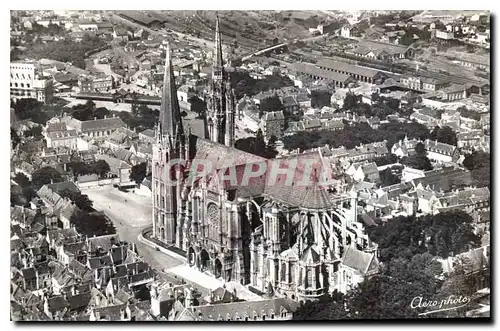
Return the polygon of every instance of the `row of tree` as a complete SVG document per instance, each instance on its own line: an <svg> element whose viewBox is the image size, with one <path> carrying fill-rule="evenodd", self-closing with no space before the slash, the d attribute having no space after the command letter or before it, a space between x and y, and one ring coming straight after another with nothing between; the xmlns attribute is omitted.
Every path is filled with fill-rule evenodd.
<svg viewBox="0 0 500 331"><path fill-rule="evenodd" d="M266 144L262 131L259 129L255 137L250 137L239 139L235 142L235 148L256 155L269 159L276 157L278 153L276 150L276 137L272 136L269 140L268 144Z"/></svg>
<svg viewBox="0 0 500 331"><path fill-rule="evenodd" d="M229 76L231 85L235 92L237 99L239 99L246 95L251 96L258 94L258 93L281 88L289 86L295 86L292 80L286 76L282 76L277 74L266 76L262 79L257 80L251 77L248 72L244 71L240 71L236 70L236 71L231 72Z"/></svg>
<svg viewBox="0 0 500 331"><path fill-rule="evenodd" d="M491 188L491 173L490 164L491 162L490 153L480 151L476 151L471 154L466 155L463 163L464 167L471 171L472 183L474 185L477 187L486 187Z"/></svg>
<svg viewBox="0 0 500 331"><path fill-rule="evenodd" d="M77 67L85 69L85 59L88 52L104 47L106 44L102 39L96 36L92 36L86 33L80 42L77 42L68 38L61 39L57 41L51 42L44 44L35 44L28 48L26 52L27 57L38 59L46 58L63 62L68 62Z"/></svg>
<svg viewBox="0 0 500 331"><path fill-rule="evenodd" d="M321 147L327 144L333 148L337 148L341 146L351 149L358 145L386 140L389 149L397 142L404 139L406 135L410 139L417 139L424 140L428 138L430 133L426 126L418 123L410 123L390 122L379 126L378 129L373 129L366 123L346 124L344 130L340 131L323 130L313 131L302 131L290 136L285 136L282 140L284 144L284 148L288 150L294 150L298 148L304 150Z"/></svg>
<svg viewBox="0 0 500 331"><path fill-rule="evenodd" d="M110 170L109 164L104 160L98 160L91 163L87 163L79 161L72 161L67 164L67 168L72 171L74 177L91 174L97 174L99 178L104 178Z"/></svg>

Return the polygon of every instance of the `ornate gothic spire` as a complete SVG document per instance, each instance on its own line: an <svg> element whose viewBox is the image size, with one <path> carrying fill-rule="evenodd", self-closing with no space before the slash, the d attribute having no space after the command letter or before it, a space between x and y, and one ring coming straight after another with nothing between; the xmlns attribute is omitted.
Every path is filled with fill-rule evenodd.
<svg viewBox="0 0 500 331"><path fill-rule="evenodd" d="M219 18L217 14L216 19L215 44L214 54L213 61L213 73L214 77L219 74L222 74L223 67L222 50L222 43L219 24Z"/></svg>
<svg viewBox="0 0 500 331"><path fill-rule="evenodd" d="M167 43L165 66L161 104L160 116L161 134L169 136L173 139L172 142L176 141L177 143L184 134L180 109L178 100L174 74L170 54L170 47Z"/></svg>

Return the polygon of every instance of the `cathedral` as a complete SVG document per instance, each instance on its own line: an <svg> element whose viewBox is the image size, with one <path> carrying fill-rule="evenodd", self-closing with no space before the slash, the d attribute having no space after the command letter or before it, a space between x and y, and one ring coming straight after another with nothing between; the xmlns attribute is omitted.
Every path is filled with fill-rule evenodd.
<svg viewBox="0 0 500 331"><path fill-rule="evenodd" d="M167 49L160 117L155 133L156 141L153 148L152 172L153 236L165 244L183 250L186 254L189 265L224 281L235 281L264 292L272 291L275 295L298 300L312 300L335 290L345 292L355 283L376 272L378 267L376 256L366 233L364 223L358 220L358 198L356 192L349 190L347 182L335 164L326 161L318 151L268 160L235 148L235 97L224 65L221 36L217 17L212 78L209 91L205 97L207 108L205 116L205 136L196 136L184 128L179 105L169 47ZM245 183L221 180L231 167L239 176L255 164L261 164L266 169ZM195 180L188 180L190 169L201 161L211 164L213 171ZM171 160L181 160L176 167L169 167Z"/></svg>

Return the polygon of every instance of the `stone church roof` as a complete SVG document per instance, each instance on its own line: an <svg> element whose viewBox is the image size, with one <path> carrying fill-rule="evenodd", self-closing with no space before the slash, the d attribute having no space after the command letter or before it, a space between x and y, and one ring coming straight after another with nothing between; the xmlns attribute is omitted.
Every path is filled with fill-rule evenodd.
<svg viewBox="0 0 500 331"><path fill-rule="evenodd" d="M247 162L243 155L239 154L244 152L237 151L237 155L229 155L229 157L220 159L220 164L224 164L226 168L217 167L219 171L207 181L209 188L215 191L218 189L218 185L222 184L226 190L235 190L235 198L248 198L256 196L267 196L278 202L288 205L312 209L323 209L328 208L334 205L330 194L322 183L323 169L326 169L320 155L317 151L276 159L264 160L266 159L254 160L250 158L250 162L260 161L262 167L266 167L265 173L259 177L250 178L246 185L241 185L244 175ZM237 183L233 183L229 180L219 181L219 178L229 175L231 170L227 168L233 164L223 162L229 158L233 158L230 160L236 160L236 165L234 168L236 173ZM278 175L273 180L273 173L272 169L281 168L286 168L295 164L294 172L284 175ZM306 167L306 163L312 163L310 172ZM308 180L303 177L309 175ZM213 158L221 156L212 155ZM327 172L327 179L330 177ZM291 181L288 176L292 177Z"/></svg>

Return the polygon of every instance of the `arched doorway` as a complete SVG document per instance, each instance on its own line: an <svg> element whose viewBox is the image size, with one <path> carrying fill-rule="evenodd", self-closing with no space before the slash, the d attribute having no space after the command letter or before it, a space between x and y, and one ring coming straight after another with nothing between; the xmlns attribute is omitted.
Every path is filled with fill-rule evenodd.
<svg viewBox="0 0 500 331"><path fill-rule="evenodd" d="M194 247L189 247L188 252L188 260L189 266L192 266L196 264L196 257L195 252L193 248Z"/></svg>
<svg viewBox="0 0 500 331"><path fill-rule="evenodd" d="M214 275L217 279L218 278L222 277L222 264L219 259L216 259L215 262Z"/></svg>
<svg viewBox="0 0 500 331"><path fill-rule="evenodd" d="M201 271L205 271L208 269L209 265L210 258L208 252L204 249L203 249L200 254L200 269Z"/></svg>
<svg viewBox="0 0 500 331"><path fill-rule="evenodd" d="M165 239L165 230L162 226L160 229L160 238L163 242Z"/></svg>

